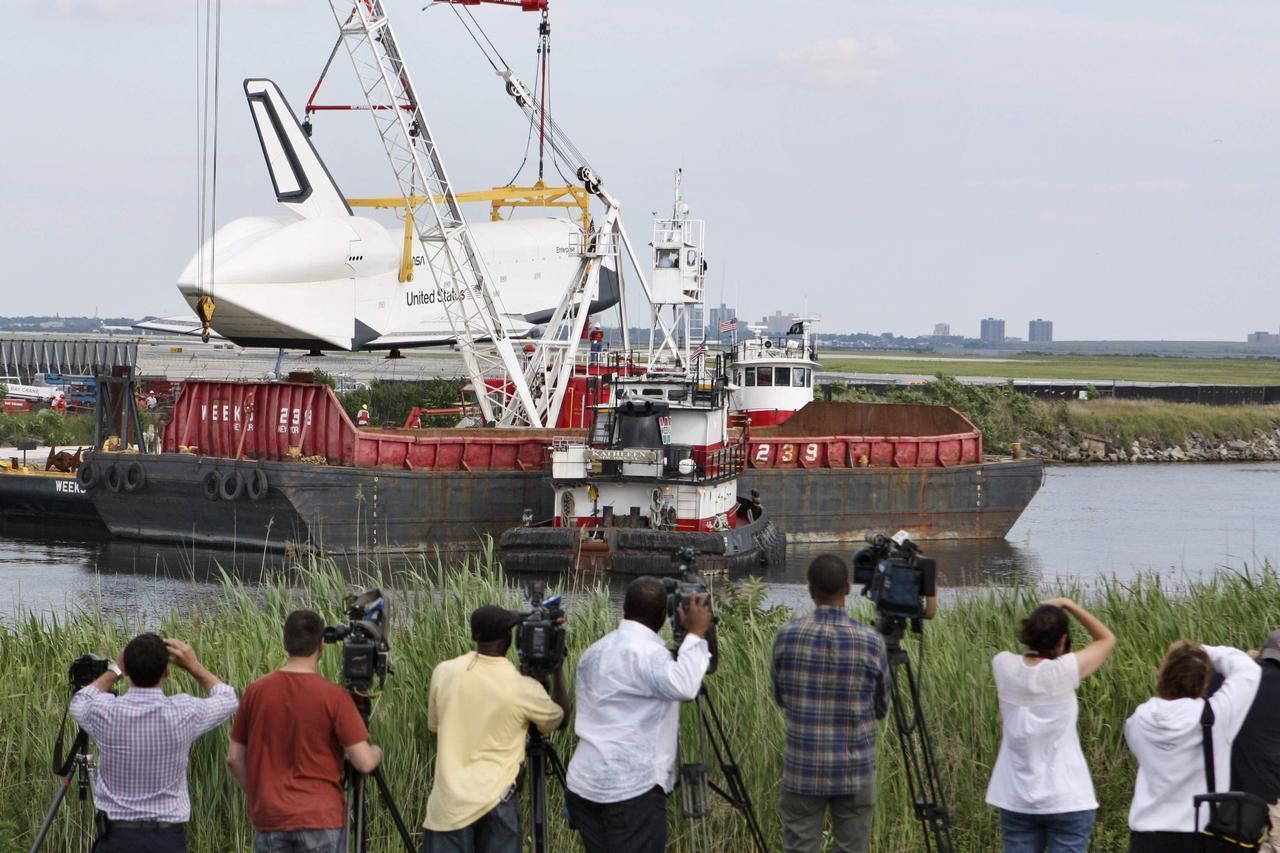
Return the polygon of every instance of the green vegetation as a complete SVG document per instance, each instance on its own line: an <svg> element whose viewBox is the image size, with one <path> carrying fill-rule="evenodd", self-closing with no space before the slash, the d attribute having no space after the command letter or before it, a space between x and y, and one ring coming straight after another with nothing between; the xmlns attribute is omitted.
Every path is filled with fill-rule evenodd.
<svg viewBox="0 0 1280 853"><path fill-rule="evenodd" d="M20 439L35 438L45 445L92 445L94 433L94 418L90 415L73 415L45 409L40 411L9 414L0 414L0 446L15 446Z"/></svg>
<svg viewBox="0 0 1280 853"><path fill-rule="evenodd" d="M833 390L833 399L947 405L959 410L982 430L985 448L990 452L1008 452L1012 442L1019 441L1026 445L1053 441L1064 434L1076 440L1085 435L1095 436L1111 444L1128 446L1133 440L1144 439L1168 445L1181 445L1194 433L1209 441L1252 440L1256 430L1271 432L1280 427L1280 406L1212 406L1148 400L1117 400L1099 397L1086 401L1043 402L1015 390L1012 385L966 385L949 376L940 375L929 383L892 388L882 397L859 388L836 384Z"/></svg>
<svg viewBox="0 0 1280 853"><path fill-rule="evenodd" d="M425 408L445 408L457 406L462 396L462 381L454 379L432 379L415 381L393 380L375 380L366 388L362 388L340 395L340 400L350 416L354 419L361 405L367 403L370 408L372 423L403 426L413 406ZM437 416L425 418L424 426L435 427L447 427L457 425L458 415Z"/></svg>
<svg viewBox="0 0 1280 853"><path fill-rule="evenodd" d="M1252 358L1193 358L1150 356L1100 356L1021 354L984 360L970 356L941 356L917 357L894 355L890 358L868 358L860 355L848 356L829 351L820 354L824 371L831 371L881 375L912 374L959 376L993 376L1010 379L1072 379L1104 385L1113 381L1149 381L1217 384L1280 385L1280 359L1266 357Z"/></svg>
<svg viewBox="0 0 1280 853"><path fill-rule="evenodd" d="M244 587L227 580L221 594L194 610L132 623L126 611L83 610L66 617L24 616L0 627L0 675L6 712L0 716L0 780L0 852L26 850L56 788L49 772L49 757L66 697L66 666L80 652L114 653L137 630L152 629L190 639L209 668L240 688L282 661L278 634L286 611L303 603L339 619L345 583L330 563L298 569L261 587ZM1086 601L1120 638L1116 656L1080 690L1080 733L1101 803L1094 851L1127 850L1126 812L1136 769L1121 737L1124 720L1154 689L1154 670L1168 643L1177 637L1248 647L1257 645L1280 620L1280 576L1268 568L1175 587L1155 575L1127 584L1111 581L1065 593ZM999 849L996 813L982 801L999 742L999 715L988 660L999 650L1016 648L1017 623L1035 605L1034 593L989 591L960 599L926 627L924 664L917 664L960 851ZM387 749L386 773L412 827L421 819L433 760L433 739L424 726L429 675L436 663L469 649L467 614L481 603L519 604L487 553L448 570L426 565L419 574L397 577L391 638L396 672L374 707L372 738ZM763 587L755 581L717 590L722 666L709 682L773 849L779 849L780 833L776 806L782 758L782 718L770 700L769 663L773 637L790 612L763 606ZM242 797L224 767L226 729L203 738L193 750L190 777L195 812L191 835L192 853L249 850L250 838ZM905 788L895 737L886 724L882 729L875 849L881 853L913 853L923 848ZM617 624L604 588L578 590L570 605L570 668L586 646ZM722 851L750 850L740 819L717 800L711 836ZM79 849L72 793L44 850L57 853ZM400 849L383 810L375 806L371 850L394 853ZM676 796L671 801L671 849L689 849ZM569 850L576 846L562 820L553 816L551 850ZM571 729L553 737L564 759L573 753ZM339 656L331 649L325 657L326 672L333 678ZM560 815L561 793L551 785L551 815ZM181 672L174 677L176 690L197 690ZM872 619L864 599L853 603L859 618ZM904 643L919 662L917 637ZM692 709L686 706L684 723L690 731Z"/></svg>
<svg viewBox="0 0 1280 853"><path fill-rule="evenodd" d="M1212 406L1154 401L1131 401L1103 399L1085 402L1075 401L1063 404L1037 404L1057 416L1058 423L1076 435L1087 433L1100 436L1109 442L1126 445L1137 439L1147 439L1169 445L1181 445L1194 433L1208 440L1253 439L1255 429L1270 433L1280 427L1280 406Z"/></svg>

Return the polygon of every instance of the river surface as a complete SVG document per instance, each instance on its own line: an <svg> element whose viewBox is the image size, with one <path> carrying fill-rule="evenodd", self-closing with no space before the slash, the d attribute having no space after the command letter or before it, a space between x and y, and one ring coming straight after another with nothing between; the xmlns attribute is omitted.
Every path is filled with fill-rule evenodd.
<svg viewBox="0 0 1280 853"><path fill-rule="evenodd" d="M1133 578L1135 574L1157 572L1174 582L1259 565L1268 558L1280 560L1280 463L1048 467L1043 487L1006 539L926 543L926 552L938 560L941 585L953 591L985 586L1039 586L1085 583L1100 577ZM0 524L0 618L10 618L21 611L53 613L83 609L125 612L140 618L195 606L219 593L216 584L223 571L253 583L279 569L282 558L272 555L87 540L68 528L51 535L48 530ZM807 562L829 546L790 546L786 566L765 573L771 600L792 605L807 601L804 579Z"/></svg>

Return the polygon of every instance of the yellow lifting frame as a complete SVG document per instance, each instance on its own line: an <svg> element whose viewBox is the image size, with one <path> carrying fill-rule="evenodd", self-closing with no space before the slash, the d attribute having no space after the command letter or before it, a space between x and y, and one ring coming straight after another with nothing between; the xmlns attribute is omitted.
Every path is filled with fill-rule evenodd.
<svg viewBox="0 0 1280 853"><path fill-rule="evenodd" d="M458 203L491 202L491 221L502 221L504 208L533 207L579 209L583 233L590 229L590 195L584 188L575 186L548 186L540 181L532 186L522 187L510 185L496 188L454 194ZM413 272L412 249L414 234L412 214L405 214L404 246L399 276L400 283L411 282ZM405 198L397 196L377 198L351 198L346 200L351 207L387 209L405 207ZM428 201L425 196L415 196L410 199L411 206L415 207ZM444 199L437 195L432 201L440 204Z"/></svg>

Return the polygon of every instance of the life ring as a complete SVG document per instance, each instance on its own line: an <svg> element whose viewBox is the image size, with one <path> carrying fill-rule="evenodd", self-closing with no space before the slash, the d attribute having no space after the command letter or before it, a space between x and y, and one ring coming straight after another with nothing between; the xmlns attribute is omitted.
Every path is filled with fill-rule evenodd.
<svg viewBox="0 0 1280 853"><path fill-rule="evenodd" d="M126 492L135 492L145 487L147 479L146 472L141 463L135 460L129 463L125 470L123 478L123 487Z"/></svg>
<svg viewBox="0 0 1280 853"><path fill-rule="evenodd" d="M233 501L239 499L244 492L245 488L245 479L238 470L232 469L223 477L220 485L219 494L222 499L228 501Z"/></svg>
<svg viewBox="0 0 1280 853"><path fill-rule="evenodd" d="M121 473L121 466L111 465L106 468L104 477L106 484L110 490L117 493L122 490L124 483L124 479Z"/></svg>
<svg viewBox="0 0 1280 853"><path fill-rule="evenodd" d="M246 486L246 493L250 500L255 501L259 500L265 496L269 488L269 480L265 471L259 468L255 468L247 479Z"/></svg>
<svg viewBox="0 0 1280 853"><path fill-rule="evenodd" d="M217 471L210 470L204 476L202 482L205 498L211 501L218 500L221 490L221 478Z"/></svg>
<svg viewBox="0 0 1280 853"><path fill-rule="evenodd" d="M100 477L100 471L98 465L94 462L90 461L82 464L79 468L76 474L76 481L81 488L87 491L92 489L98 484Z"/></svg>

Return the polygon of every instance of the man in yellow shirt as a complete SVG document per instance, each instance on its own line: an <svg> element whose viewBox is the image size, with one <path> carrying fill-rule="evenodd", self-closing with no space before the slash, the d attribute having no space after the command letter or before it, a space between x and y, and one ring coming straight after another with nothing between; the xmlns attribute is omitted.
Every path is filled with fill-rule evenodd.
<svg viewBox="0 0 1280 853"><path fill-rule="evenodd" d="M428 705L428 728L438 734L434 781L427 804L422 853L519 853L522 840L515 783L525 756L526 735L531 724L545 735L562 726L568 714L568 700L561 671L555 672L551 697L537 679L522 675L506 656L512 642L511 629L523 619L523 614L487 604L471 614L471 632L478 649L437 665L431 677Z"/></svg>

